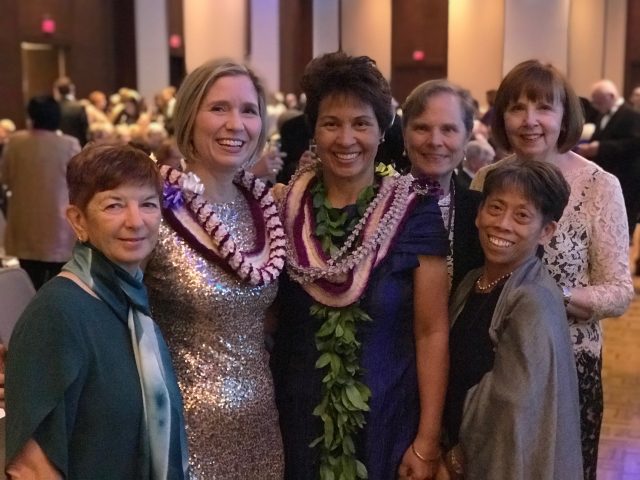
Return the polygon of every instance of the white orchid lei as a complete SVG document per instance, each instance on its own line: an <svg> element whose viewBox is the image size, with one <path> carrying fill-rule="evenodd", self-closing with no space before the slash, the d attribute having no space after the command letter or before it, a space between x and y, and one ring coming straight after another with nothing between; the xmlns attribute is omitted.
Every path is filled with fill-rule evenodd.
<svg viewBox="0 0 640 480"><path fill-rule="evenodd" d="M204 187L198 176L191 172L184 173L168 166L161 166L160 171L165 181L163 196L163 209L168 220L176 227L176 220L184 229L185 212L205 230L210 237L213 248L206 247L219 263L231 270L239 277L252 285L266 285L277 279L285 264L286 250L286 241L283 229L273 197L264 183L248 172L241 170L235 175L234 182L242 191L247 193L246 197L250 203L256 235L256 248L252 251L242 251L233 239L228 229L216 213L212 205L203 198Z"/></svg>

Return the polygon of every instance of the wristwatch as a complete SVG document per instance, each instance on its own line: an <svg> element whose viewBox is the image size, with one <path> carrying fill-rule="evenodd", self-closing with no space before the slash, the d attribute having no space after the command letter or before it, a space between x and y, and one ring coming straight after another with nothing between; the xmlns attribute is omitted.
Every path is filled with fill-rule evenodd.
<svg viewBox="0 0 640 480"><path fill-rule="evenodd" d="M565 307L566 306L568 306L571 301L572 295L571 289L569 287L563 286L562 289L562 293Z"/></svg>

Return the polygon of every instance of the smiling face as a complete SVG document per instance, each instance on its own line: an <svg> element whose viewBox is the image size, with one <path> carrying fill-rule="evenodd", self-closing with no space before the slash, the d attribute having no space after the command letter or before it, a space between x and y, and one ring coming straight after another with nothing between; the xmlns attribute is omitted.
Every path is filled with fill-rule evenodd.
<svg viewBox="0 0 640 480"><path fill-rule="evenodd" d="M259 112L258 95L250 78L245 75L228 75L220 78L213 83L204 97L196 116L193 133L193 143L197 156L197 160L215 171L236 171L248 161L255 151L261 130L262 122Z"/></svg>
<svg viewBox="0 0 640 480"><path fill-rule="evenodd" d="M380 141L381 131L372 107L351 96L346 95L330 95L320 102L314 137L317 145L317 153L322 162L323 168L323 174L326 182L346 180L360 190L373 182L374 168L374 161Z"/></svg>
<svg viewBox="0 0 640 480"><path fill-rule="evenodd" d="M464 149L469 136L464 124L463 113L459 98L454 94L443 92L431 96L427 101L421 114L409 120L404 131L405 150L412 165L412 173L421 176L429 176L436 179L443 185L447 185L455 167L459 165L464 156Z"/></svg>
<svg viewBox="0 0 640 480"><path fill-rule="evenodd" d="M67 217L78 237L83 241L88 241L110 260L133 274L147 256L151 253L156 243L161 216L158 192L154 186L122 185L116 188L96 193L83 210L74 205L68 206Z"/></svg>
<svg viewBox="0 0 640 480"><path fill-rule="evenodd" d="M485 198L478 212L476 219L476 225L479 231L480 242L485 255L485 265L492 278L497 278L511 272L535 254L538 246L547 243L555 231L556 223L552 222L545 223L541 212L530 200L526 198L518 188L513 187L496 191Z"/></svg>
<svg viewBox="0 0 640 480"><path fill-rule="evenodd" d="M564 108L558 99L551 102L544 99L530 100L523 93L518 100L510 103L504 113L505 131L512 149L519 157L526 159L535 159L544 160L551 154L556 153L558 140L561 131Z"/></svg>

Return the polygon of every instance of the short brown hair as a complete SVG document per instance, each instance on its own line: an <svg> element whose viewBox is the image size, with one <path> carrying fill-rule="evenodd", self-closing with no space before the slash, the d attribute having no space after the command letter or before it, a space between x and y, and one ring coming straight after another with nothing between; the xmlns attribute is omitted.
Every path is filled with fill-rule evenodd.
<svg viewBox="0 0 640 480"><path fill-rule="evenodd" d="M551 162L539 160L526 160L513 157L497 162L496 167L487 172L483 187L483 201L493 193L511 188L519 190L526 199L532 202L542 215L544 224L560 219L568 202L570 193L570 187L559 168Z"/></svg>
<svg viewBox="0 0 640 480"><path fill-rule="evenodd" d="M563 107L563 115L560 134L557 141L556 148L561 153L565 153L575 146L580 138L584 121L583 111L578 97L572 87L563 75L554 67L550 64L543 64L537 60L529 60L516 65L503 79L498 90L494 106L495 111L492 124L492 136L504 149L511 150L511 146L505 129L504 115L510 104L524 95L531 101L537 101L543 99L549 103L560 102Z"/></svg>
<svg viewBox="0 0 640 480"><path fill-rule="evenodd" d="M160 196L162 192L163 182L157 167L151 158L142 151L129 145L89 144L78 154L73 157L68 165L66 174L70 203L84 211L86 207L96 193L116 188L122 185L128 185L153 186Z"/></svg>
<svg viewBox="0 0 640 480"><path fill-rule="evenodd" d="M335 95L342 95L353 96L365 105L371 106L378 123L379 128L382 134L391 126L394 116L390 86L387 81L377 67L375 61L366 56L352 56L341 51L321 55L312 59L306 67L301 82L301 86L306 97L305 114L308 125L312 132L315 128L321 103L325 98Z"/></svg>
<svg viewBox="0 0 640 480"><path fill-rule="evenodd" d="M406 128L409 122L423 113L425 109L429 99L439 94L451 94L459 99L463 123L468 137L472 133L475 111L474 101L469 91L454 84L445 79L427 80L416 87L408 96L402 106L402 120L403 128Z"/></svg>
<svg viewBox="0 0 640 480"><path fill-rule="evenodd" d="M205 97L211 87L218 79L228 76L245 76L250 79L257 93L259 115L262 121L261 130L255 150L247 160L252 159L261 152L266 141L267 131L267 117L265 93L264 87L255 73L247 66L233 62L229 59L217 59L205 63L197 68L185 77L177 93L173 119L175 136L178 146L186 161L191 161L195 158L196 154L193 142L193 134L196 116Z"/></svg>

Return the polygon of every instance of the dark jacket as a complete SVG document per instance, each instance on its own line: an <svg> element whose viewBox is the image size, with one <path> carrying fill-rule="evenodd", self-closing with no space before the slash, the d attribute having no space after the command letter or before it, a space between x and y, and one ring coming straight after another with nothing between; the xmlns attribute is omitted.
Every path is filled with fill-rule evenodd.
<svg viewBox="0 0 640 480"><path fill-rule="evenodd" d="M454 231L453 242L453 274L451 290L453 292L464 276L470 271L483 265L484 261L484 256L480 245L478 232L475 222L478 209L482 199L482 193L464 188L458 183L458 179L454 176L455 191L454 200L454 222L453 227Z"/></svg>

